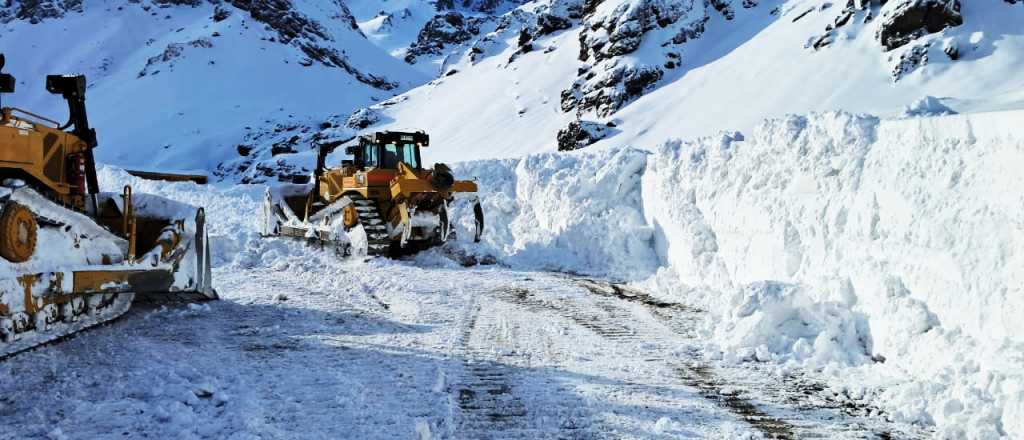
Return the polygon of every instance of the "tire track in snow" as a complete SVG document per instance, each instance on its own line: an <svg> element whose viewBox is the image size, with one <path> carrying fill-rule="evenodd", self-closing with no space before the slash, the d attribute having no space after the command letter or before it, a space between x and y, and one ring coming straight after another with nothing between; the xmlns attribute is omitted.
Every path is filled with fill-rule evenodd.
<svg viewBox="0 0 1024 440"><path fill-rule="evenodd" d="M604 338L618 344L633 345L656 342L661 344L690 347L685 358L647 357L638 361L652 365L663 364L675 372L675 380L660 385L667 386L683 386L731 413L756 429L767 438L782 439L839 437L844 438L915 438L924 436L910 427L900 426L891 432L887 422L878 419L878 413L838 399L818 396L826 387L796 375L780 382L776 376L753 368L717 366L703 362L690 341L695 337L694 326L703 312L683 305L662 302L644 293L611 283L578 277L555 277L563 283L574 284L594 294L595 302L591 305L574 302L550 302L536 296L546 292L517 288L500 288L488 292L493 296L536 312L553 311ZM655 322L647 324L634 312L623 307L626 302L639 303Z"/></svg>
<svg viewBox="0 0 1024 440"><path fill-rule="evenodd" d="M827 438L839 433L852 435L856 438L924 438L927 434L906 426L888 426L884 420L880 420L881 411L868 404L826 393L827 385L798 373L791 373L781 377L770 372L761 371L761 365L751 364L722 368L698 362L700 355L695 348L691 348L686 365L677 369L681 377L685 377L710 400L716 400L740 413L754 425L768 428L778 438ZM592 279L576 278L575 282L594 294L646 305L647 312L676 334L692 340L698 337L694 326L704 312L682 304L665 302L630 287ZM788 425L788 433L766 423L766 419L758 419L762 413L755 401L764 401L771 406L777 406L786 413L775 419Z"/></svg>
<svg viewBox="0 0 1024 440"><path fill-rule="evenodd" d="M551 426L535 418L541 410L537 402L544 399L543 412L559 414L574 414L566 403L554 395L560 390L545 377L512 362L502 353L511 341L503 340L500 316L493 310L483 307L474 299L468 310L464 326L458 338L456 353L462 359L461 371L457 372L456 383L451 384L452 402L457 414L451 435L456 438L491 439L538 439L542 438L585 439L595 438L585 427L577 424L578 417L560 417L559 426Z"/></svg>

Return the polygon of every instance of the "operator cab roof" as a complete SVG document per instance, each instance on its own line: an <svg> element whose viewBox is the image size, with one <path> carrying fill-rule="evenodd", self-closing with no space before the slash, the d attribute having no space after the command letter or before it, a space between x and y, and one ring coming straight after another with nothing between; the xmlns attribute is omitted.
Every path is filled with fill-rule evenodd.
<svg viewBox="0 0 1024 440"><path fill-rule="evenodd" d="M404 144L413 143L417 144L421 147L429 146L429 135L422 131L412 132L383 131L361 136L362 140L368 142L381 145L386 144Z"/></svg>

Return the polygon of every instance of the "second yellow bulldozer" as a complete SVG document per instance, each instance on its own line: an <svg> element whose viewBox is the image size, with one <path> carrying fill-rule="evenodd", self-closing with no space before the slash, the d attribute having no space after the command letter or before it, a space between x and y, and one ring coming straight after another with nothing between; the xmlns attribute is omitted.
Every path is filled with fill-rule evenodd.
<svg viewBox="0 0 1024 440"><path fill-rule="evenodd" d="M339 168L326 168L326 158L345 141L329 142L318 145L318 157L312 185L286 185L268 189L263 212L262 233L266 236L288 236L341 247L347 253L364 253L370 256L397 256L444 243L456 235L452 217L454 213L472 209L473 241L480 241L484 225L483 213L477 195L477 184L472 181L456 181L449 166L439 163L430 168L422 167L421 149L429 145L429 136L422 132L401 132L385 131L359 137L357 145L348 146L344 151L354 159L343 161ZM352 234L360 229L364 234Z"/></svg>

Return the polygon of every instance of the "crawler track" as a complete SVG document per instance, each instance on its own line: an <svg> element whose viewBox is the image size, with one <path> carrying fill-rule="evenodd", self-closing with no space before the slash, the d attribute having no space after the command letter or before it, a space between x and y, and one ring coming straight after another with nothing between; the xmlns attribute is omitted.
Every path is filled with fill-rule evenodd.
<svg viewBox="0 0 1024 440"><path fill-rule="evenodd" d="M347 196L352 200L356 207L360 223L366 233L367 245L367 255L372 256L378 256L387 255L389 250L391 241L388 236L387 229L375 201L366 199L357 194Z"/></svg>

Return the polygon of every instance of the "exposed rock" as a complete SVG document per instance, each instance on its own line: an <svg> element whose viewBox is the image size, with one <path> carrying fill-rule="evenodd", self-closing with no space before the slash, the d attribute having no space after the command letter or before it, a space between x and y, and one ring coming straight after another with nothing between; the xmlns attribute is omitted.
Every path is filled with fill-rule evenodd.
<svg viewBox="0 0 1024 440"><path fill-rule="evenodd" d="M610 115L625 105L653 89L655 85L663 76L662 68L655 66L632 66L618 65L600 75L588 74L585 79L576 83L571 91L563 91L561 103L563 110L576 108L578 115L590 109L596 111L597 115L602 117Z"/></svg>
<svg viewBox="0 0 1024 440"><path fill-rule="evenodd" d="M451 11L436 16L429 20L420 31L415 42L411 44L406 54L405 61L411 64L415 64L418 58L425 55L440 55L446 46L465 43L480 33L477 19L468 19L459 12Z"/></svg>
<svg viewBox="0 0 1024 440"><path fill-rule="evenodd" d="M435 4L438 11L453 10L460 8L467 10L486 13L493 13L509 9L527 2L527 0L437 0Z"/></svg>
<svg viewBox="0 0 1024 440"><path fill-rule="evenodd" d="M299 136L295 135L283 141L276 143L271 146L271 156L277 156L281 154L288 154L297 152L294 148L301 138Z"/></svg>
<svg viewBox="0 0 1024 440"><path fill-rule="evenodd" d="M536 36L541 36L550 34L562 30L570 29L574 23L568 18L562 17L555 15L545 13L537 16L536 25L537 25Z"/></svg>
<svg viewBox="0 0 1024 440"><path fill-rule="evenodd" d="M922 36L939 32L949 27L955 27L963 24L963 18L960 12L961 8L960 0L904 0L887 11L877 36L887 51L903 46Z"/></svg>
<svg viewBox="0 0 1024 440"><path fill-rule="evenodd" d="M145 76L158 74L161 66L169 70L173 70L176 60L181 57L187 48L196 48L207 49L213 47L213 43L209 40L204 38L200 38L186 43L172 43L168 45L162 53L148 59L146 64L143 69L139 72L137 77L140 78Z"/></svg>
<svg viewBox="0 0 1024 440"><path fill-rule="evenodd" d="M345 123L346 126L352 129L359 130L365 129L377 123L381 120L381 115L379 111L371 108L363 108L355 111L348 117Z"/></svg>
<svg viewBox="0 0 1024 440"><path fill-rule="evenodd" d="M930 44L916 45L900 55L899 59L894 66L892 72L893 81L897 82L905 76L922 67L929 63L928 54Z"/></svg>
<svg viewBox="0 0 1024 440"><path fill-rule="evenodd" d="M215 9L212 18L213 22L220 22L225 20L230 17L231 11L219 5Z"/></svg>
<svg viewBox="0 0 1024 440"><path fill-rule="evenodd" d="M311 59L330 67L341 68L358 80L363 83L382 90L392 90L398 87L397 83L392 82L383 77L360 71L349 63L347 57L329 44L333 39L323 25L295 9L289 0L225 0L238 9L248 12L253 19L266 24L277 32L281 43L294 45L304 52ZM333 19L342 20L353 32L360 32L354 17L345 4L338 0L329 0L338 11L337 16Z"/></svg>
<svg viewBox="0 0 1024 440"><path fill-rule="evenodd" d="M0 23L6 23L14 19L22 20L26 20L33 24L37 24L45 20L64 17L67 12L82 12L82 0L28 0L14 1L8 0L0 5Z"/></svg>
<svg viewBox="0 0 1024 440"><path fill-rule="evenodd" d="M952 41L947 43L943 49L944 53L948 56L950 60L955 61L960 58L960 49L959 45L956 41Z"/></svg>
<svg viewBox="0 0 1024 440"><path fill-rule="evenodd" d="M152 0L154 4L161 7L182 6L187 6L196 7L205 3L207 0Z"/></svg>
<svg viewBox="0 0 1024 440"><path fill-rule="evenodd" d="M557 134L558 151L569 151L584 148L595 143L600 140L606 138L609 134L610 126L589 121L574 120L564 129L560 130Z"/></svg>
<svg viewBox="0 0 1024 440"><path fill-rule="evenodd" d="M579 37L580 45L579 59L591 66L585 73L581 72L572 88L562 93L562 110L575 110L579 115L592 111L602 117L609 115L651 90L662 77L665 69L675 69L683 64L683 45L702 37L714 14L732 21L736 13L732 5L740 0L630 0L618 4L613 8L598 9L601 0L584 0L581 5L584 21ZM652 38L663 48L662 57L625 57L633 53ZM743 8L757 7L757 1L743 1Z"/></svg>

